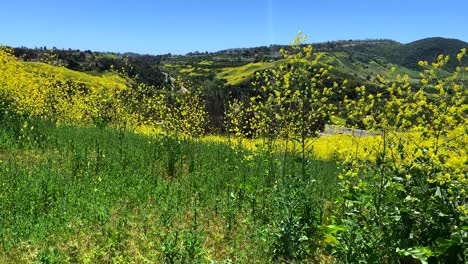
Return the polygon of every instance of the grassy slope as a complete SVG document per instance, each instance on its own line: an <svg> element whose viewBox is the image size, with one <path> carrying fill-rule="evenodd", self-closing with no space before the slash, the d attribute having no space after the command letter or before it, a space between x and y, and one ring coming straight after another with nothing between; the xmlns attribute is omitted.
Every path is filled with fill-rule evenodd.
<svg viewBox="0 0 468 264"><path fill-rule="evenodd" d="M5 63L0 65L0 86L0 91L10 98L15 98L15 103L17 110L23 113L41 117L54 118L59 122L76 122L96 120L102 114L101 110L110 109L106 102L115 98L120 92L129 89L128 80L114 73L107 73L99 75L93 75L43 63L35 62L23 62L12 59L11 55L3 53L1 55L10 59ZM115 108L118 105L111 105Z"/></svg>
<svg viewBox="0 0 468 264"><path fill-rule="evenodd" d="M263 62L251 63L238 67L233 67L223 68L217 75L218 78L227 80L227 84L232 85L238 85L244 82L251 80L256 72L272 68L284 62L284 60L281 60L273 62Z"/></svg>
<svg viewBox="0 0 468 264"><path fill-rule="evenodd" d="M21 62L24 64L27 71L45 73L49 74L54 75L65 81L69 80L77 83L81 83L86 85L89 87L97 88L106 86L115 87L121 87L126 85L126 80L118 75L114 73L94 74L90 74L82 72L71 70L66 68L53 66L45 63L35 62Z"/></svg>
<svg viewBox="0 0 468 264"><path fill-rule="evenodd" d="M369 61L369 63L365 63L355 60L353 61L349 59L349 55L343 52L335 52L331 53L324 53L321 61L325 64L332 65L336 68L331 75L347 77L347 79L353 79L363 84L369 84L376 85L375 78L378 74L389 80L396 80L396 76L399 75L403 76L408 75L410 79L410 82L416 83L420 81L419 72L400 66L389 64L384 64L374 61ZM395 72L392 72L392 67L395 67Z"/></svg>

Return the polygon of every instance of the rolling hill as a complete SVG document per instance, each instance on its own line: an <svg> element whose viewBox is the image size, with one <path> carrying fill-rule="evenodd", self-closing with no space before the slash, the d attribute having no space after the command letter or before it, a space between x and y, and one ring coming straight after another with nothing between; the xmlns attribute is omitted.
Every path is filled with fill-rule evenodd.
<svg viewBox="0 0 468 264"><path fill-rule="evenodd" d="M435 61L440 54L449 55L451 59L444 70L453 71L459 63L455 58L462 48L468 47L468 43L460 40L441 38L428 38L405 44L390 40L356 40L338 41L313 44L315 52L322 53L321 63L334 66L335 70L331 72L333 78L340 80L347 79L352 86L364 84L370 86L376 85L375 76L380 75L390 79L395 79L397 75L408 75L411 82L415 83L419 82L419 73L422 69L418 64L419 60L430 61ZM245 86L249 84L256 72L272 68L284 62L278 55L280 49L288 49L289 46L274 45L269 48L261 47L242 49L231 49L217 52L211 55L203 54L191 54L184 56L176 56L164 61L162 66L173 74L200 79L214 77L224 80L228 86ZM234 61L238 63L235 65L224 65ZM208 63L200 64L200 59ZM397 70L392 73L394 66Z"/></svg>
<svg viewBox="0 0 468 264"><path fill-rule="evenodd" d="M418 61L422 60L429 61L434 60L439 54L449 55L451 59L446 66L453 71L457 65L456 55L463 48L468 48L468 43L457 39L435 38L428 38L405 44L398 48L399 56L395 56L389 60L396 64L412 69L419 69Z"/></svg>
<svg viewBox="0 0 468 264"><path fill-rule="evenodd" d="M93 75L68 69L63 67L55 66L40 62L27 62L16 60L8 50L0 49L0 103L4 104L13 105L18 113L53 119L60 123L92 121L102 118L104 114L110 111L109 101L115 101L111 107L117 106L119 102L119 94L131 87L126 79L115 73L107 72Z"/></svg>

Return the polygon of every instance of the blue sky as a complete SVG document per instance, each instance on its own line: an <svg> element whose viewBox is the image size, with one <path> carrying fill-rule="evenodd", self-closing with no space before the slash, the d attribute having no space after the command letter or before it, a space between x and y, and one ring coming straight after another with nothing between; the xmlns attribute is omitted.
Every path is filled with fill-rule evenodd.
<svg viewBox="0 0 468 264"><path fill-rule="evenodd" d="M2 1L0 13L0 43L12 46L74 48L85 50L160 54L165 53L182 54L192 51L214 51L227 48L248 47L276 44L289 44L301 29L308 37L308 42L317 42L346 39L389 38L405 43L427 37L438 36L468 40L468 0L425 1L419 0L388 0L384 1L358 0L203 0L196 1L180 0L151 1L147 0L84 0L80 1L56 0L22 1Z"/></svg>

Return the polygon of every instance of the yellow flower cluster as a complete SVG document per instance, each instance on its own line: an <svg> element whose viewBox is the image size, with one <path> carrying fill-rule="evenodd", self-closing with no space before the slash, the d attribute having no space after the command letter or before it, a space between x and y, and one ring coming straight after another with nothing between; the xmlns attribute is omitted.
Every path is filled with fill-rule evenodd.
<svg viewBox="0 0 468 264"><path fill-rule="evenodd" d="M36 117L53 119L60 123L73 123L90 122L102 115L109 112L117 116L124 106L118 99L119 94L129 88L126 79L115 76L93 76L38 62L22 62L15 59L10 50L3 48L0 51L0 88L2 93L13 99L18 113Z"/></svg>
<svg viewBox="0 0 468 264"><path fill-rule="evenodd" d="M412 181L415 177L425 177L423 180L430 184L436 184L446 191L449 199L455 201L464 195L468 190L468 103L466 99L468 95L468 90L463 86L461 66L449 77L442 69L450 57L440 55L435 63L430 64L425 61L418 62L420 66L425 68L420 75L422 82L416 87L410 83L407 76L396 76L396 82L387 81L383 76L378 76L381 85L378 97L368 94L365 87L355 88L359 98L355 100L349 99L345 101L350 118L354 120L356 124L361 124L372 130L380 131L382 135L374 143L372 148L368 145L370 160L351 152L347 154L347 161L359 160L359 163L349 163L350 173L344 173L340 177L350 189L361 188L366 179L356 179L356 171L360 175L366 175L361 172L370 167L374 168L374 172L382 177L391 171L395 175L404 175L408 181ZM456 57L460 61L467 55L464 48Z"/></svg>
<svg viewBox="0 0 468 264"><path fill-rule="evenodd" d="M11 50L4 48L0 48L0 93L3 97L13 100L14 109L18 114L32 117L49 119L59 124L85 124L110 125L132 129L147 127L160 127L167 133L195 136L201 135L204 131L207 115L205 108L205 103L200 92L186 89L179 79L174 86L167 89L140 84L128 76L123 69L119 72L113 71L96 76L70 70L65 68L37 62L21 62L14 57Z"/></svg>

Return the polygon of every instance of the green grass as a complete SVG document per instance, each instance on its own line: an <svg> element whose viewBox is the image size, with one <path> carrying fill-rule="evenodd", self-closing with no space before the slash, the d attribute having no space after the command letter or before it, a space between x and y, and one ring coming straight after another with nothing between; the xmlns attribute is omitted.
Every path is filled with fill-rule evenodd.
<svg viewBox="0 0 468 264"><path fill-rule="evenodd" d="M322 239L317 226L326 221L327 210L337 194L337 169L334 161L307 160L306 176L301 175L300 159L292 155L275 156L259 153L248 159L250 153L242 149L235 151L229 145L163 137L148 137L117 130L88 127L59 127L40 121L28 120L35 129L25 133L20 131L22 120L5 120L0 129L0 254L0 263L34 262L39 263L164 263L224 261L265 263L280 259L301 246L312 249ZM302 257L313 261L316 251ZM309 240L297 243L298 236L307 236Z"/></svg>
<svg viewBox="0 0 468 264"><path fill-rule="evenodd" d="M213 61L204 60L204 61L199 62L198 65L205 66L211 66L213 65Z"/></svg>
<svg viewBox="0 0 468 264"><path fill-rule="evenodd" d="M189 65L188 66L179 70L180 73L185 74L191 77L200 76L207 76L213 70L209 69L196 67Z"/></svg>
<svg viewBox="0 0 468 264"><path fill-rule="evenodd" d="M263 62L251 63L238 67L231 67L222 69L216 76L220 79L225 79L229 85L238 85L244 82L251 80L256 72L272 68L284 62L284 60L280 60L273 62Z"/></svg>

